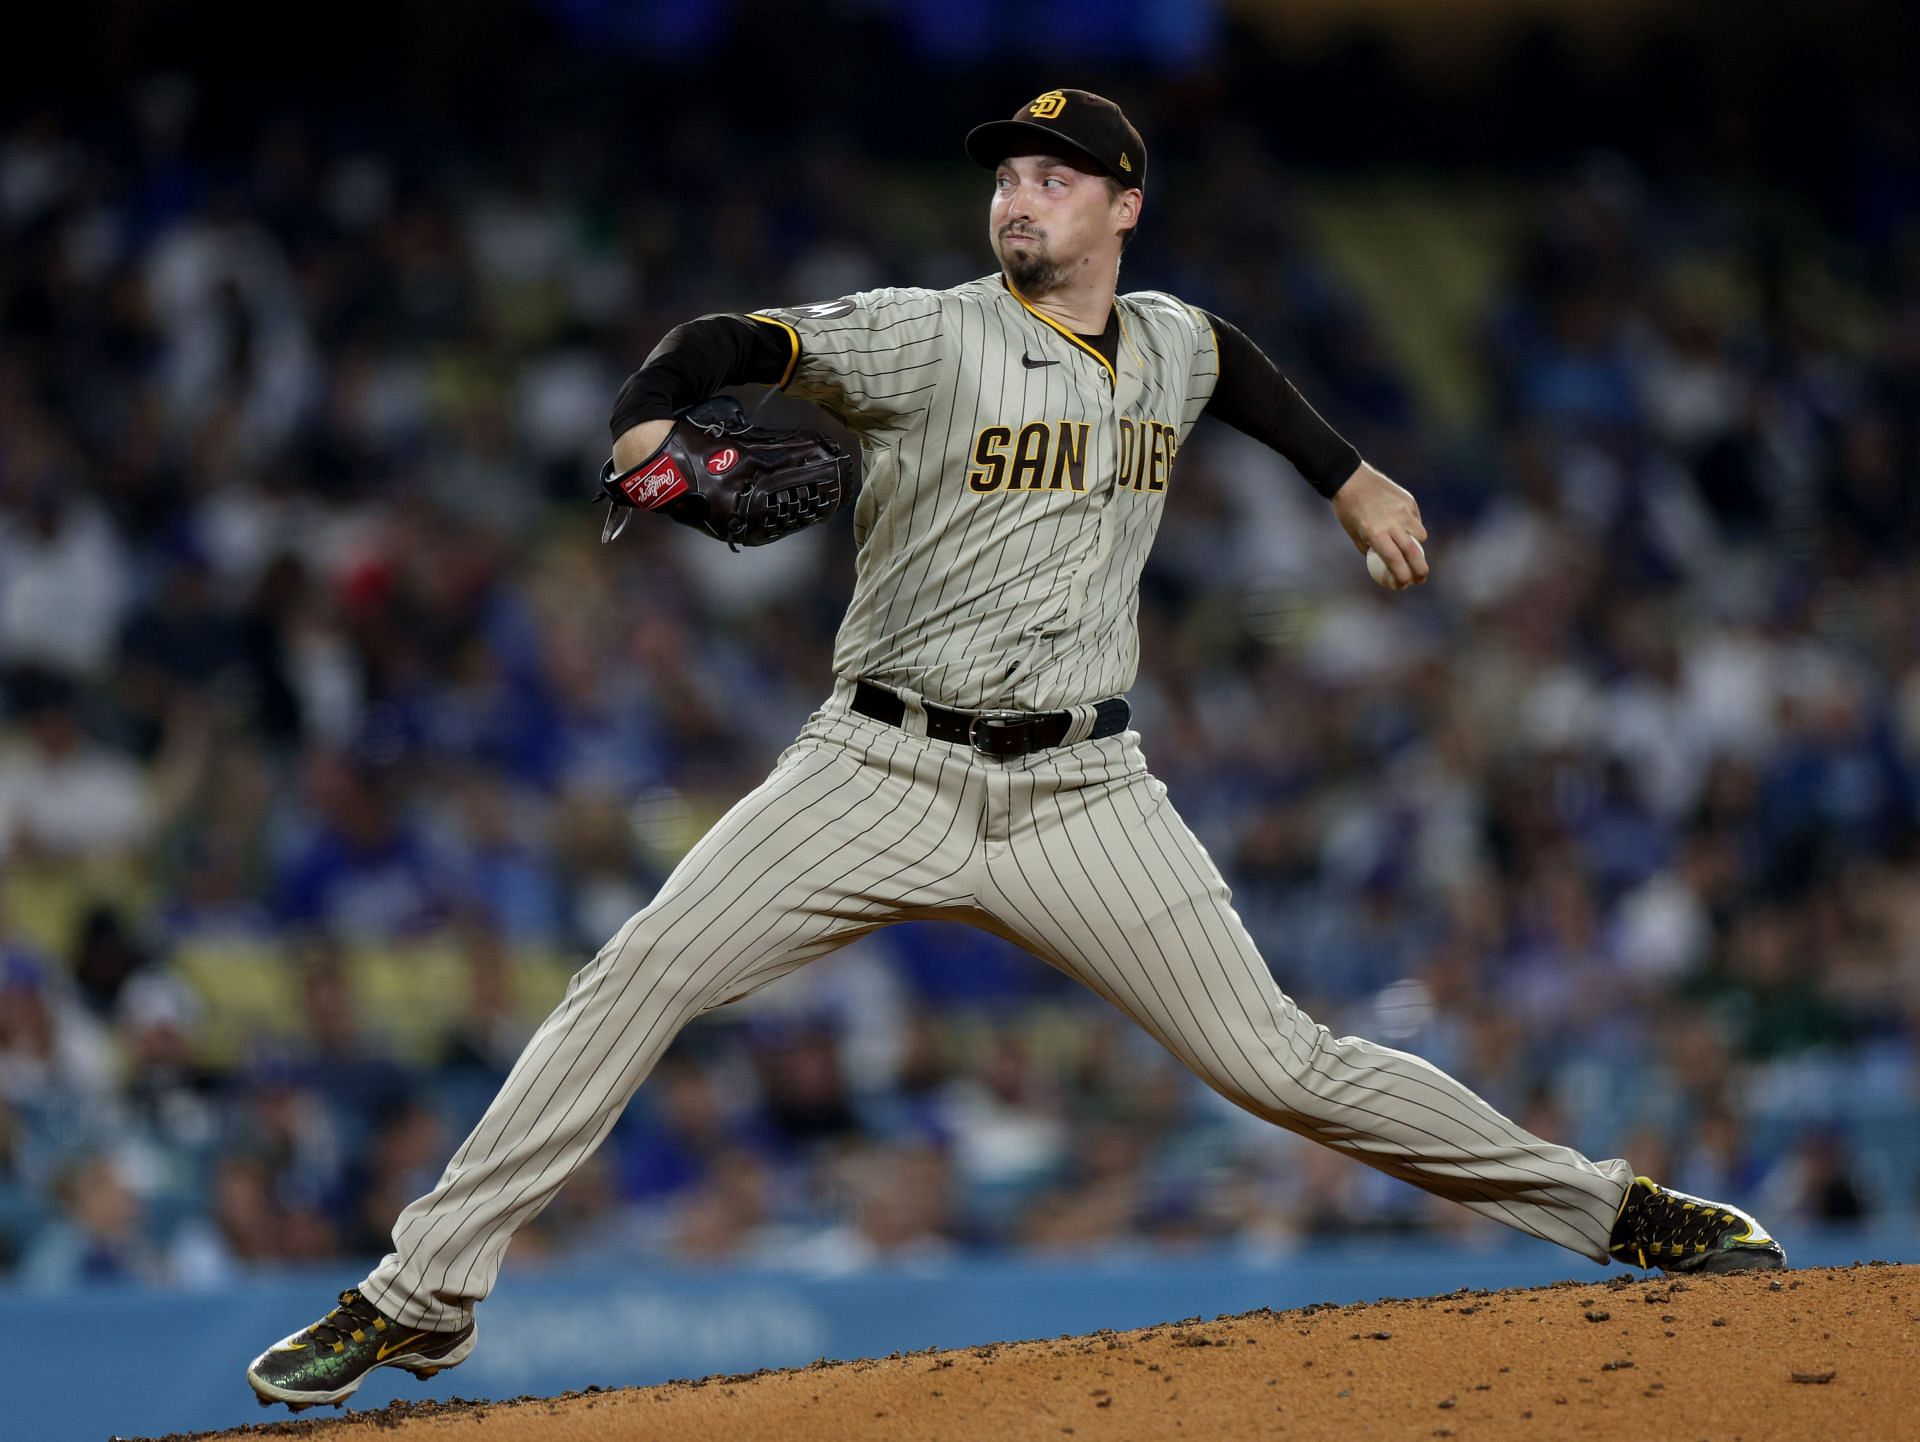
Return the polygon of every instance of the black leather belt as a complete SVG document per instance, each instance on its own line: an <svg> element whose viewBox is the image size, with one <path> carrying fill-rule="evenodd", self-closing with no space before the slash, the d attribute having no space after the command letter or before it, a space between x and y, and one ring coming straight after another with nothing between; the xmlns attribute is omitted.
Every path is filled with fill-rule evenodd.
<svg viewBox="0 0 1920 1442"><path fill-rule="evenodd" d="M1075 716L1069 711L1038 712L995 710L968 713L923 702L929 738L955 744L966 744L980 754L1000 758L1016 757L1060 745L1071 728ZM864 680L856 683L852 711L892 726L903 725L907 704L902 697ZM1130 722L1130 706L1123 697L1102 700L1095 705L1096 723L1088 739L1105 738L1125 730Z"/></svg>

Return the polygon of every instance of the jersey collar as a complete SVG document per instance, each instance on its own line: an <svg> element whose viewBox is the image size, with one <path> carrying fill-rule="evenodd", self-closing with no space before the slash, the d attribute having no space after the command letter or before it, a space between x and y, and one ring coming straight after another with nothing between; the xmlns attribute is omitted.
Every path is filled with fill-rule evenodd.
<svg viewBox="0 0 1920 1442"><path fill-rule="evenodd" d="M999 278L1008 294L1029 313L1059 334L1077 348L1094 359L1109 376L1110 388L1117 389L1118 379L1114 366L1099 351L1088 345L1077 335L1035 307L1013 286L1013 285L1002 272ZM1122 345L1126 343L1124 320L1120 324ZM1120 314L1116 297L1115 314Z"/></svg>

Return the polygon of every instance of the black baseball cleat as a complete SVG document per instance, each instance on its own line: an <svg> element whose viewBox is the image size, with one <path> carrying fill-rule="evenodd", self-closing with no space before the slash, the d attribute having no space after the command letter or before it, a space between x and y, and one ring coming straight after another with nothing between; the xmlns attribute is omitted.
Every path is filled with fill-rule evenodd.
<svg viewBox="0 0 1920 1442"><path fill-rule="evenodd" d="M1612 1229L1608 1250L1614 1258L1642 1268L1657 1267L1669 1273L1725 1273L1782 1269L1787 1264L1784 1250L1753 1217L1736 1207L1668 1189L1641 1175L1632 1182Z"/></svg>
<svg viewBox="0 0 1920 1442"><path fill-rule="evenodd" d="M405 1326L384 1316L356 1288L342 1293L338 1305L320 1320L272 1345L248 1366L247 1379L263 1407L280 1401L296 1412L312 1405L343 1404L371 1371L384 1366L398 1367L424 1379L465 1360L473 1349L476 1332L472 1323L455 1332L436 1332Z"/></svg>

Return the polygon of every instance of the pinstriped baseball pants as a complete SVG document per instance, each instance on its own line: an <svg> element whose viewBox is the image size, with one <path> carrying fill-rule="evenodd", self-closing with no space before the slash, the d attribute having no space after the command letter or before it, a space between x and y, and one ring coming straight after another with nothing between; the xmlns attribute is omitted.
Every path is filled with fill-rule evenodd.
<svg viewBox="0 0 1920 1442"><path fill-rule="evenodd" d="M1062 747L1003 762L924 736L924 714L910 701L904 728L850 713L851 684L842 682L761 785L732 808L685 857L658 893L573 980L433 1189L401 1212L389 1254L362 1286L380 1310L409 1326L446 1330L463 1324L494 1284L507 1245L599 1144L673 1038L689 1021L886 924L932 915L968 920L1015 942L1117 1005L1223 1096L1268 1120L1496 1220L1603 1262L1612 1222L1634 1174L1622 1159L1597 1163L1527 1133L1428 1062L1360 1039L1332 1037L1281 993L1231 905L1227 885L1148 770L1135 733L1075 741L1093 728L1090 707Z"/></svg>

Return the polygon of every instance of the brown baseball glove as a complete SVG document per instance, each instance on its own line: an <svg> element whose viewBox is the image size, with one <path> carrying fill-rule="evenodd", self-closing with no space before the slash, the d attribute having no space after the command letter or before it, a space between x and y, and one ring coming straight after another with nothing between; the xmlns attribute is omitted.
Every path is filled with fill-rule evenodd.
<svg viewBox="0 0 1920 1442"><path fill-rule="evenodd" d="M721 394L681 412L662 447L640 464L617 475L611 457L602 469L601 485L611 507L603 525L602 541L617 538L634 510L658 511L734 547L762 545L828 519L839 505L851 474L851 458L827 437L801 430L774 430L751 425L738 400Z"/></svg>

